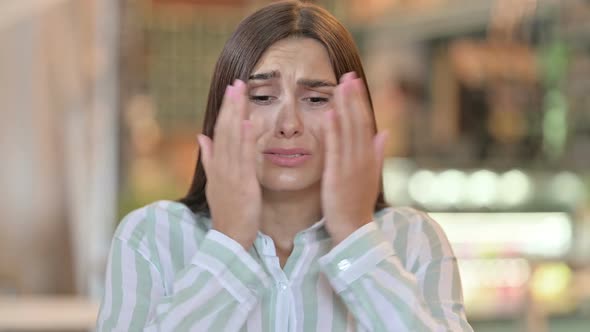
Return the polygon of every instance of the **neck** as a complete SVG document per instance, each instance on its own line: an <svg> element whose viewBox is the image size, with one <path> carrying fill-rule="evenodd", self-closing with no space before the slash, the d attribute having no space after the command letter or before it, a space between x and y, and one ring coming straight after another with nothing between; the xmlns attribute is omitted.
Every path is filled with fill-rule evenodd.
<svg viewBox="0 0 590 332"><path fill-rule="evenodd" d="M288 256L292 252L294 238L297 233L309 227L321 219L322 215L321 206L321 196L320 183L304 190L298 191L280 192L263 190L262 198L261 225L261 231L272 238L278 252Z"/></svg>

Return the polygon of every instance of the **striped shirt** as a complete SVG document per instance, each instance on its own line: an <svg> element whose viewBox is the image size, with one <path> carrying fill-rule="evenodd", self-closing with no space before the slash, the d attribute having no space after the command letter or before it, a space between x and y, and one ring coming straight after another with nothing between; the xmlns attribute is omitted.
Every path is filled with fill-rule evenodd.
<svg viewBox="0 0 590 332"><path fill-rule="evenodd" d="M427 214L408 208L386 208L376 213L374 219L333 248L323 220L296 235L293 251L282 269L272 239L260 232L249 252L232 239L211 228L211 220L205 216L193 214L183 203L160 201L134 211L125 217L118 227L113 239L106 274L105 292L97 323L98 331L399 331L472 331L464 312L461 285L455 256L441 228Z"/></svg>

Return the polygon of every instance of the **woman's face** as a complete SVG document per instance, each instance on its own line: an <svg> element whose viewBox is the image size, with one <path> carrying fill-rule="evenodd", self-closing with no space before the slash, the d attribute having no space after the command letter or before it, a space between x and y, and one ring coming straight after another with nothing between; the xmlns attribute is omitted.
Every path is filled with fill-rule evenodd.
<svg viewBox="0 0 590 332"><path fill-rule="evenodd" d="M288 38L274 44L266 50L250 75L248 86L250 119L257 133L257 176L263 188L272 191L292 191L305 189L315 186L319 187L323 169L324 141L322 129L322 121L324 112L332 108L332 94L337 82L325 47L316 40L309 38Z"/></svg>

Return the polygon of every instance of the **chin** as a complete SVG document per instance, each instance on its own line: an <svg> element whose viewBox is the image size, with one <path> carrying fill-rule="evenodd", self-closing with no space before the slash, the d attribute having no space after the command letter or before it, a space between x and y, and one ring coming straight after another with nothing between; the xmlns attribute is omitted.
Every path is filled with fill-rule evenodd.
<svg viewBox="0 0 590 332"><path fill-rule="evenodd" d="M321 174L303 174L300 172L293 170L283 170L281 171L271 172L271 174L264 174L260 179L261 186L267 190L272 191L299 191L307 189L319 183L321 179Z"/></svg>

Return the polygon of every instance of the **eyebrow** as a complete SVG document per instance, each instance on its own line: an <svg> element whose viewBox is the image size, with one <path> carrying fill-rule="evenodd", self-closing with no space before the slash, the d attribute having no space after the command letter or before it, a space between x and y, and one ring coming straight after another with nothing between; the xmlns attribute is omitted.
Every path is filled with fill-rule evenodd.
<svg viewBox="0 0 590 332"><path fill-rule="evenodd" d="M310 88L325 87L335 87L336 83L324 80L312 79L308 79L302 78L297 81L297 84ZM274 69L273 71L254 74L249 76L249 80L268 80L278 78L280 77L280 73Z"/></svg>
<svg viewBox="0 0 590 332"><path fill-rule="evenodd" d="M335 87L336 85L335 83L323 80L309 79L301 79L297 81L297 84L310 88L325 87Z"/></svg>
<svg viewBox="0 0 590 332"><path fill-rule="evenodd" d="M254 74L249 76L249 80L269 80L274 78L278 78L280 77L280 73L278 71L274 70L273 71L260 73Z"/></svg>

